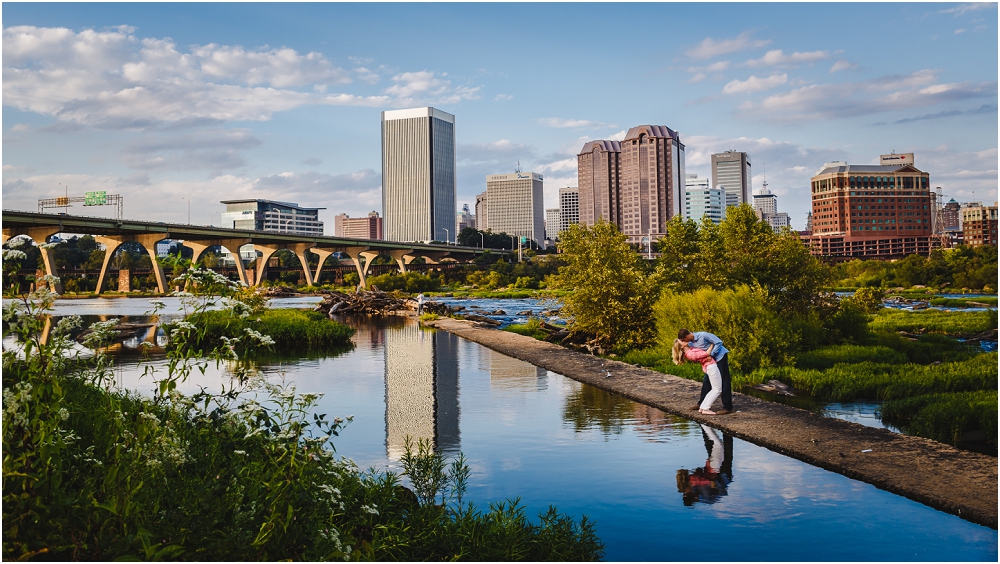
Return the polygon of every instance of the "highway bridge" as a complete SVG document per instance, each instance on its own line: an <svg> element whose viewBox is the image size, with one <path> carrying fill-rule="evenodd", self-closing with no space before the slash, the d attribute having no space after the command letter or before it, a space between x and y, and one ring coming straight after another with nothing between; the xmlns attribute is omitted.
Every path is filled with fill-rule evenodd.
<svg viewBox="0 0 1000 564"><path fill-rule="evenodd" d="M124 243L135 242L142 246L150 256L158 288L161 293L167 292L167 279L156 259L156 244L164 239L176 240L193 251L192 264L196 264L205 251L214 247L220 247L230 252L234 258L240 280L246 285L257 285L263 279L269 258L279 250L286 249L298 257L307 285L319 279L324 263L334 253L343 253L352 260L363 286L371 264L377 256L388 256L395 260L401 272L406 272L408 264L420 256L428 264L437 264L445 261L470 262L484 249L438 244L409 243L260 231L237 230L219 227L164 223L160 222L2 210L2 238L4 245L12 237L27 236L39 246L47 274L58 276L53 250L42 246L51 237L60 233L92 235L106 250L96 290L99 295L103 290L109 264L116 250ZM259 254L255 270L248 273L240 257L240 247L251 244ZM307 251L320 257L314 272L310 267L307 258ZM490 251L506 255L511 251Z"/></svg>

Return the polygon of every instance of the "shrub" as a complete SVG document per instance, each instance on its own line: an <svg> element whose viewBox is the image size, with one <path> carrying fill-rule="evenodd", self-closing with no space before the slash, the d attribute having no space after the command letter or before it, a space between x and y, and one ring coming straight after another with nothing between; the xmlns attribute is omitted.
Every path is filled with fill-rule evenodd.
<svg viewBox="0 0 1000 564"><path fill-rule="evenodd" d="M441 285L441 278L418 272L408 272L404 274L390 273L367 278L366 283L368 287L374 286L384 291L389 291L398 290L410 293L430 292L438 290Z"/></svg>
<svg viewBox="0 0 1000 564"><path fill-rule="evenodd" d="M685 328L694 331L707 331L720 337L730 353L730 362L733 369L746 373L751 372L759 367L778 366L791 362L799 340L799 335L785 317L778 314L763 288L742 286L734 289L718 290L703 288L689 294L677 294L666 290L654 307L660 345L668 348L677 337L678 329Z"/></svg>
<svg viewBox="0 0 1000 564"><path fill-rule="evenodd" d="M802 369L828 369L837 364L847 363L852 364L864 362L871 362L892 364L908 362L907 356L891 348L883 346L868 346L847 344L824 347L810 351L800 353L796 362L796 367Z"/></svg>
<svg viewBox="0 0 1000 564"><path fill-rule="evenodd" d="M511 332L535 338L535 339L544 340L549 334L541 329L541 321L536 317L529 317L526 323L522 324L512 324L507 326L504 330Z"/></svg>

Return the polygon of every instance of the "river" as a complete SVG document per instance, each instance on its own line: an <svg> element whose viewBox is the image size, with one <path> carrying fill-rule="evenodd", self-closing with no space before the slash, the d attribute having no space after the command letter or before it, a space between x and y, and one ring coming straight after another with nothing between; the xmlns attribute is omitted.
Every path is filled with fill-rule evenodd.
<svg viewBox="0 0 1000 564"><path fill-rule="evenodd" d="M472 470L467 498L481 506L519 496L532 517L552 504L568 514L594 519L609 560L997 560L997 532L868 485L781 455L758 446L497 353L447 333L421 329L403 317L382 320L348 319L358 329L353 349L329 357L280 361L260 367L269 379L295 385L298 391L324 393L316 410L332 417L353 415L353 420L335 441L337 452L363 467L398 470L404 437L430 438L441 453L464 453ZM141 299L59 300L58 315L128 315L130 321L142 321L150 301ZM154 383L143 376L138 349L122 348L118 354L117 378L121 386L148 394ZM212 368L184 383L182 390L215 389L230 380L225 366ZM306 307L316 299L274 300L275 307ZM163 370L163 349L155 346L147 363ZM177 301L166 299L168 315L177 315ZM157 338L147 331L134 339Z"/></svg>

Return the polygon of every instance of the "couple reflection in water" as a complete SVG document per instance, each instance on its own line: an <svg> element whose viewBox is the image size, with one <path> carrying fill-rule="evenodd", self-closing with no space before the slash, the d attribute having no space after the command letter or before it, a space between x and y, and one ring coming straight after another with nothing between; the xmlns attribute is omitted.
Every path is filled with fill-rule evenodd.
<svg viewBox="0 0 1000 564"><path fill-rule="evenodd" d="M733 448L733 437L725 434L720 437L719 431L705 425L701 425L702 433L708 455L705 465L694 470L679 469L676 476L678 491L682 496L684 506L692 506L698 502L711 504L717 502L723 496L727 495L727 487L733 480L732 466Z"/></svg>

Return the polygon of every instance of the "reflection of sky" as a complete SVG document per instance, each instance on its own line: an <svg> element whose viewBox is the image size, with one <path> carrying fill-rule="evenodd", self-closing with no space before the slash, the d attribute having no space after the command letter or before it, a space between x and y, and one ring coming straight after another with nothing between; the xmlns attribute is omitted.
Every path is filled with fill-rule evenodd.
<svg viewBox="0 0 1000 564"><path fill-rule="evenodd" d="M610 560L997 560L996 532L834 473L811 466L735 438L732 483L718 503L685 507L676 486L676 470L703 467L708 454L698 425L625 400L609 402L598 393L582 394L585 385L546 371L546 386L500 386L490 370L493 353L474 343L453 338L458 380L456 388L462 449L473 471L467 496L481 507L519 495L532 517L552 503L565 513L593 518ZM274 382L284 378L301 392L324 392L317 410L331 418L354 415L354 421L333 441L339 453L355 460L360 467L399 468L387 455L385 333L395 329L360 325L355 348L336 357L296 361L263 367ZM185 391L196 392L201 384L213 390L228 382L225 368L212 365L205 376L195 376L181 386ZM131 389L150 390L152 381L140 381L136 367L120 367L121 382ZM581 402L586 419L580 427L565 421L564 409L570 401ZM604 432L599 419L613 419L621 432ZM396 318L387 324L406 323Z"/></svg>

